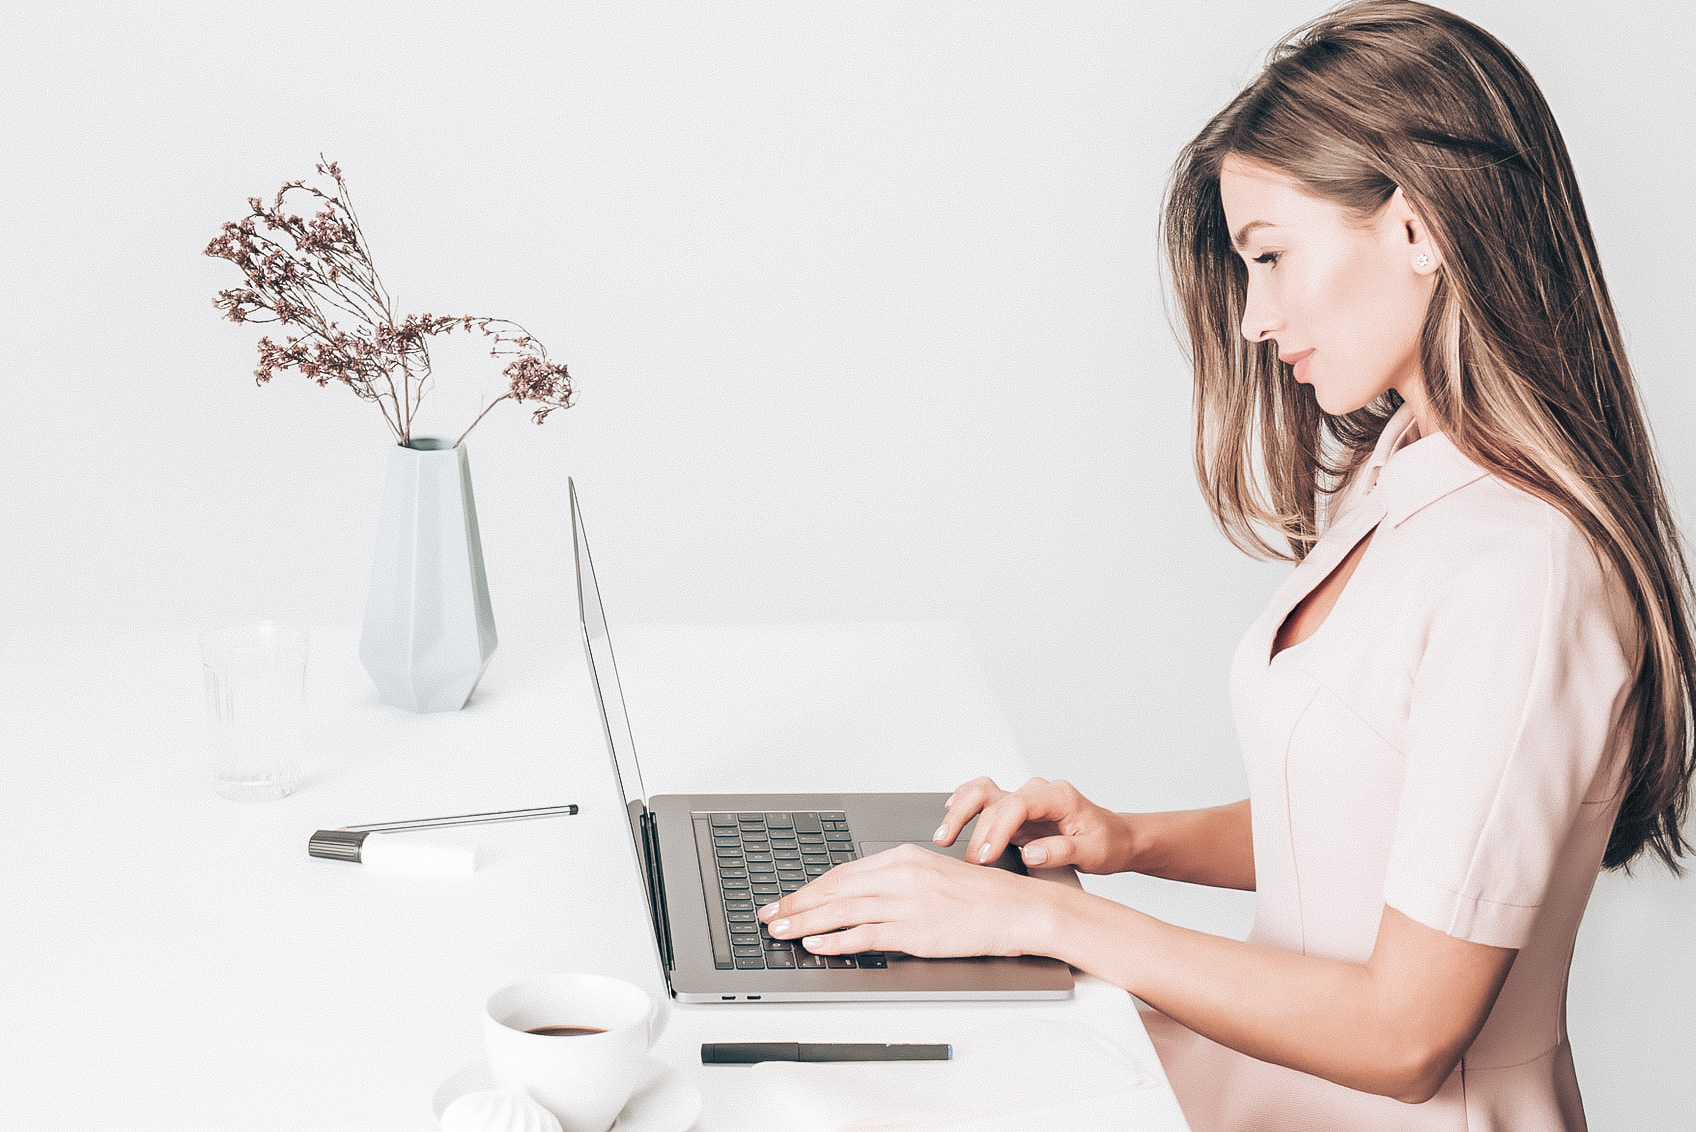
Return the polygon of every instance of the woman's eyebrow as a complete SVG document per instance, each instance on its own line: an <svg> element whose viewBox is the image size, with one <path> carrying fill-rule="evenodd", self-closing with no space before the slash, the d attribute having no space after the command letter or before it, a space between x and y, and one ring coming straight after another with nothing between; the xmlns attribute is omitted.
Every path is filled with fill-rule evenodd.
<svg viewBox="0 0 1696 1132"><path fill-rule="evenodd" d="M1246 245L1249 234L1261 227L1277 227L1273 222L1265 220L1255 220L1244 225L1233 238L1233 246L1240 249Z"/></svg>

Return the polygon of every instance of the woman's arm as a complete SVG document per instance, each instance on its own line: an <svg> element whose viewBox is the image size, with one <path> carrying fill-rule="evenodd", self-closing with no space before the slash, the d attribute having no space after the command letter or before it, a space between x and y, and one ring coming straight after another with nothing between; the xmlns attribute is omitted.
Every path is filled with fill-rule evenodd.
<svg viewBox="0 0 1696 1132"><path fill-rule="evenodd" d="M1130 849L1130 870L1152 876L1221 888L1252 890L1256 889L1249 799L1226 805L1198 810L1123 815Z"/></svg>
<svg viewBox="0 0 1696 1132"><path fill-rule="evenodd" d="M1032 951L1057 957L1124 988L1199 1034L1256 1058L1320 1076L1348 1087L1417 1103L1434 1096L1483 1025L1518 952L1459 940L1425 926L1386 905L1372 956L1362 964L1269 949L1172 926L1112 901L1056 885L1053 914L1043 918Z"/></svg>
<svg viewBox="0 0 1696 1132"><path fill-rule="evenodd" d="M1483 1024L1518 952L1454 939L1385 907L1373 955L1363 964L1270 949L1179 928L1099 896L999 869L985 868L908 845L838 866L758 913L775 938L799 938L815 955L891 950L919 956L1052 955L1124 988L1207 1037L1251 1056L1414 1104L1435 1095Z"/></svg>
<svg viewBox="0 0 1696 1132"><path fill-rule="evenodd" d="M1373 956L1363 965L1276 951L1178 928L1110 901L1066 889L1056 913L1040 921L1053 933L1033 948L1120 985L1199 1033L1252 1056L1318 1075L1345 1085L1411 1102L1427 1099L1441 1086L1486 1019L1517 952L1455 940L1385 907ZM1113 856L1119 868L1179 881L1250 890L1255 886L1250 802L1190 811L1112 815L1110 839L1122 852ZM1067 783L1047 783L996 800L984 809L966 855L986 844L994 855L1048 808L1071 812L1083 801ZM1051 839L1025 840L1026 863L1045 864L1031 856Z"/></svg>

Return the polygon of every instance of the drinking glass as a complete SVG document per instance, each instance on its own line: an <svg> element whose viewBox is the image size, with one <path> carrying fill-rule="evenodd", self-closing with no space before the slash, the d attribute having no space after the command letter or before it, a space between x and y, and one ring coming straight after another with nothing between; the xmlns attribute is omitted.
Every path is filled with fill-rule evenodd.
<svg viewBox="0 0 1696 1132"><path fill-rule="evenodd" d="M307 630L268 622L224 626L203 632L200 639L206 690L215 791L222 797L244 801L266 801L284 798L298 786L304 754L305 680L308 646Z"/></svg>

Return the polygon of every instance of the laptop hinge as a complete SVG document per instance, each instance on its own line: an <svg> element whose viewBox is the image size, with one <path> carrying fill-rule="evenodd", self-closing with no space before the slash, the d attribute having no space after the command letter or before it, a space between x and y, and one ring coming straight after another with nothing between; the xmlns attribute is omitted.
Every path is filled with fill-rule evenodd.
<svg viewBox="0 0 1696 1132"><path fill-rule="evenodd" d="M662 873L658 829L657 822L652 813L644 808L642 824L646 856L645 866L649 875L650 910L655 926L655 938L658 943L663 966L668 973L676 968Z"/></svg>

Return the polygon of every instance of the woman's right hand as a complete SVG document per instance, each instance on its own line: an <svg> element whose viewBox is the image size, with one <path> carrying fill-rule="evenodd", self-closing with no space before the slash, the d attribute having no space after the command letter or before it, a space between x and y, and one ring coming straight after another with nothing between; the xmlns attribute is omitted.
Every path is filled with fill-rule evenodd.
<svg viewBox="0 0 1696 1132"><path fill-rule="evenodd" d="M1068 782L1033 778L1013 793L1000 789L990 778L980 777L959 787L949 801L947 815L933 838L938 845L950 846L973 816L979 818L964 855L969 863L980 864L997 859L1009 844L1021 846L1025 864L1030 867L1072 866L1085 873L1107 874L1129 870L1133 853L1127 816L1113 813L1089 801Z"/></svg>

